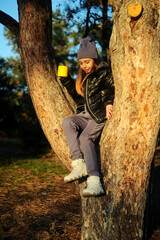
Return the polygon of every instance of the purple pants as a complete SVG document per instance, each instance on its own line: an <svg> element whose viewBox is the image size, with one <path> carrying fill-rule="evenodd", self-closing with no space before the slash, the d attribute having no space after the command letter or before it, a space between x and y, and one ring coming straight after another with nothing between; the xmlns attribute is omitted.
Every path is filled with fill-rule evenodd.
<svg viewBox="0 0 160 240"><path fill-rule="evenodd" d="M94 121L86 110L75 116L69 117L65 119L62 123L62 126L68 143L72 160L82 158L85 160L89 176L100 176L100 173L99 164L96 151L95 144L96 139L99 137L102 131L106 121L102 123L99 124Z"/></svg>

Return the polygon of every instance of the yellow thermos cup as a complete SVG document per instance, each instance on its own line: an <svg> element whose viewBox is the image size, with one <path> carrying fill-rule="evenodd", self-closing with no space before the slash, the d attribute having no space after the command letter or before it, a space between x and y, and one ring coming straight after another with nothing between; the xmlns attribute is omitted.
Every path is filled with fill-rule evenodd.
<svg viewBox="0 0 160 240"><path fill-rule="evenodd" d="M57 73L58 77L68 77L68 67L66 66L59 65L58 68L58 75Z"/></svg>

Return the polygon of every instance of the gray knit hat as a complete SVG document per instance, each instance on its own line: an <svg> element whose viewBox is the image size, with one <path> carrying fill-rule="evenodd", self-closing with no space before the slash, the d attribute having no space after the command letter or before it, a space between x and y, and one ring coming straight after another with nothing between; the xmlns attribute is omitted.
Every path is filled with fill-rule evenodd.
<svg viewBox="0 0 160 240"><path fill-rule="evenodd" d="M95 42L89 37L87 37L83 39L82 38L81 42L77 55L77 59L87 58L98 59L98 55L97 50L95 44Z"/></svg>

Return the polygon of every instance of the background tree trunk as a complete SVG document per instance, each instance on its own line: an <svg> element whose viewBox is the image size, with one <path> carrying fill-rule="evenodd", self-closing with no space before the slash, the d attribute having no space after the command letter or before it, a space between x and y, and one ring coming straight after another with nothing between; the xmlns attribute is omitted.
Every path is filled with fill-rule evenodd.
<svg viewBox="0 0 160 240"><path fill-rule="evenodd" d="M143 13L136 19L130 18L127 13L128 1L111 1L115 10L114 15L114 24L110 44L112 68L115 83L116 93L114 104L114 113L112 118L106 125L101 138L101 157L102 169L104 176L104 183L106 191L106 196L98 198L83 199L82 205L84 222L82 230L82 239L99 239L116 240L121 239L125 240L134 239L142 239L143 235L143 222L148 184L150 175L151 164L153 157L159 128L160 106L160 99L159 92L160 88L159 65L159 49L160 23L156 1L151 1L143 0Z"/></svg>
<svg viewBox="0 0 160 240"><path fill-rule="evenodd" d="M82 239L91 240L119 240L135 240L142 239L143 233L143 221L146 199L146 195L150 173L151 164L154 153L159 126L160 108L160 103L159 90L160 86L159 71L159 38L160 24L157 0L141 0L143 7L143 11L139 17L133 20L127 13L127 8L130 1L126 0L110 0L109 3L113 6L114 12L114 23L110 46L111 53L112 67L116 90L114 105L114 113L112 119L107 122L101 137L101 161L104 184L106 191L106 196L94 198L82 198ZM44 132L55 152L66 167L70 168L71 161L66 141L61 126L62 119L75 113L75 103L68 94L56 77L56 67L51 45L51 0L18 0L19 12L19 44L20 52L31 97L38 117ZM82 190L84 184L80 184L80 190Z"/></svg>

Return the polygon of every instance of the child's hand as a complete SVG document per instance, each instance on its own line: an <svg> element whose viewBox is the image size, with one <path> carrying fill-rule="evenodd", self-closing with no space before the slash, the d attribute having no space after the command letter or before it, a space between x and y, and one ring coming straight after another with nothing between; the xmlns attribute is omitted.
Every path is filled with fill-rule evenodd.
<svg viewBox="0 0 160 240"><path fill-rule="evenodd" d="M64 81L65 83L66 78L58 76L58 78L61 82Z"/></svg>
<svg viewBox="0 0 160 240"><path fill-rule="evenodd" d="M113 111L113 105L110 104L106 106L106 118L109 119L111 118Z"/></svg>

